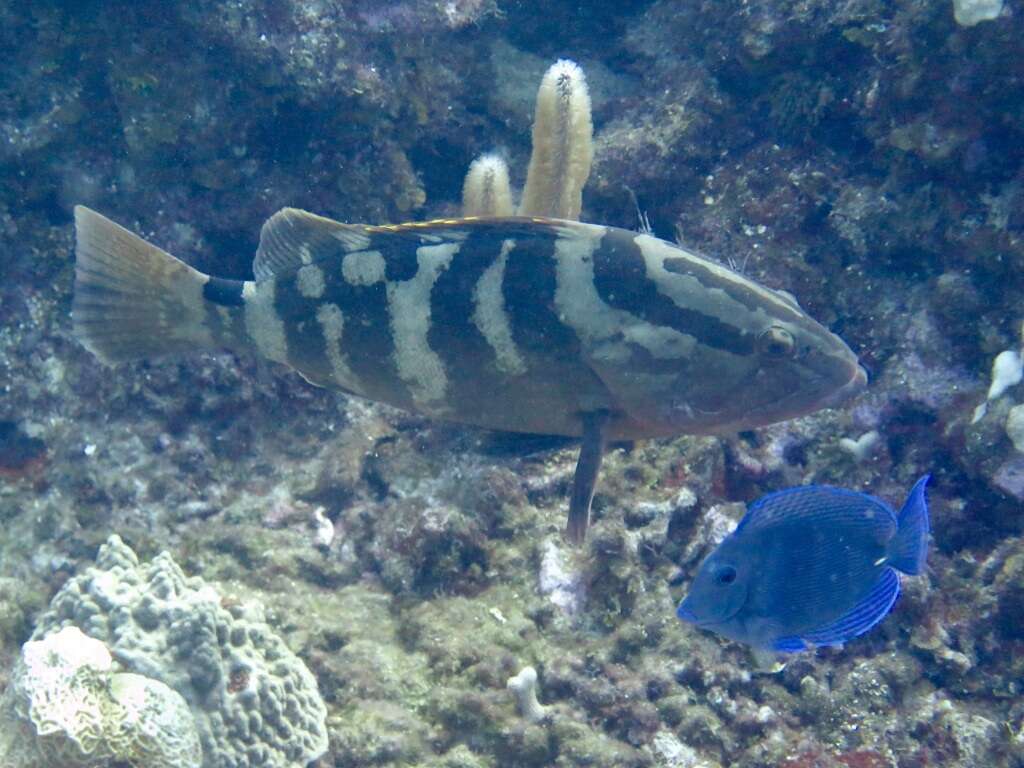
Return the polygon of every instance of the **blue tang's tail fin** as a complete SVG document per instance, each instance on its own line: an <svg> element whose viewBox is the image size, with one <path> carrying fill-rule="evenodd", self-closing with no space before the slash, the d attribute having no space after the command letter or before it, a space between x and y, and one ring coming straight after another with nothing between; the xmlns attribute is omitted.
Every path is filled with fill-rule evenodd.
<svg viewBox="0 0 1024 768"><path fill-rule="evenodd" d="M929 528L929 517L925 494L925 487L931 476L925 475L916 482L898 515L896 533L890 545L887 564L909 575L919 575L923 570L926 562Z"/></svg>

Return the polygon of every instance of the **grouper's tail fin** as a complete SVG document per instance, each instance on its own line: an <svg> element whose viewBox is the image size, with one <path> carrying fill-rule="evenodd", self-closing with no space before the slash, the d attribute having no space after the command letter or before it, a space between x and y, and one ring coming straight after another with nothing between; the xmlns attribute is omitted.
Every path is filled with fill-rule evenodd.
<svg viewBox="0 0 1024 768"><path fill-rule="evenodd" d="M83 206L75 206L76 250L75 282L72 315L75 336L100 359L109 364L140 358L157 356L212 346L213 340L206 323L203 290L208 277L105 217Z"/></svg>

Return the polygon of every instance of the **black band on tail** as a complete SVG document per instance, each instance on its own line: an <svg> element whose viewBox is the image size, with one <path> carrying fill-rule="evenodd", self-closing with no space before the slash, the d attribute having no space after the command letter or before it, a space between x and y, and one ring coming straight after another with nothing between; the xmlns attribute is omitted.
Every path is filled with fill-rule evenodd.
<svg viewBox="0 0 1024 768"><path fill-rule="evenodd" d="M203 287L203 298L211 302L223 306L240 306L244 304L243 295L244 282L214 277L210 277Z"/></svg>

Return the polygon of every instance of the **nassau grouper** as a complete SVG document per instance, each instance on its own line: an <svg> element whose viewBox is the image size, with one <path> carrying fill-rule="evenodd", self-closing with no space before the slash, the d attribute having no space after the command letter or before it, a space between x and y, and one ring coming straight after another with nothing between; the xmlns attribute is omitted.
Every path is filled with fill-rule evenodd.
<svg viewBox="0 0 1024 768"><path fill-rule="evenodd" d="M796 417L836 403L863 387L866 376L847 344L809 317L791 298L763 287L722 266L648 234L574 221L531 217L478 217L378 226L341 223L296 209L282 209L263 225L251 283L208 276L81 205L75 209L77 259L73 316L75 334L89 350L106 363L213 348L252 352L291 367L314 384L439 418L500 430L582 438L566 533L573 542L583 540L601 457L608 441L742 430Z"/></svg>

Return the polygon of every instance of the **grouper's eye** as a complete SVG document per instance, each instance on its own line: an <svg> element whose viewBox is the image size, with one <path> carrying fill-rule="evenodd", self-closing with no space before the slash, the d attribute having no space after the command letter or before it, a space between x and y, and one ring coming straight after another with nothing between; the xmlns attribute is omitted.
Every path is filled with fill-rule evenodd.
<svg viewBox="0 0 1024 768"><path fill-rule="evenodd" d="M717 584L726 585L732 584L736 580L737 572L734 567L726 565L719 568L715 574L715 581Z"/></svg>
<svg viewBox="0 0 1024 768"><path fill-rule="evenodd" d="M795 341L793 335L782 327L773 325L761 333L758 339L758 347L765 356L771 359L783 359L792 355L795 349Z"/></svg>

